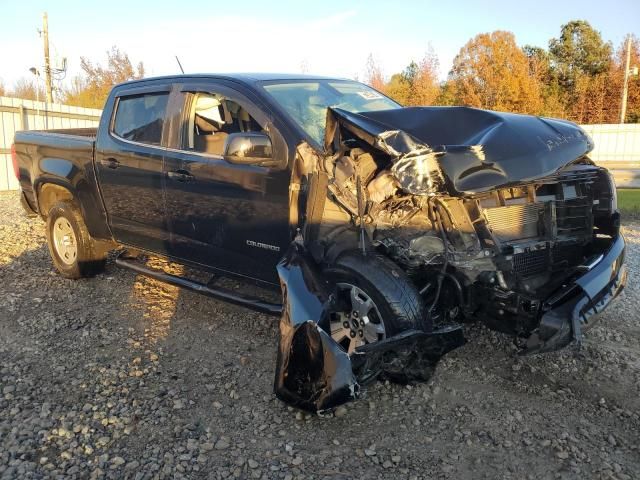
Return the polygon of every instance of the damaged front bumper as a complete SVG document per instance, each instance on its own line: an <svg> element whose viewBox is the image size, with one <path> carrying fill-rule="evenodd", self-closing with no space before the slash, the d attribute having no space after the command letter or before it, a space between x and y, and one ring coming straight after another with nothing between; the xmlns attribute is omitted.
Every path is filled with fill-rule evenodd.
<svg viewBox="0 0 640 480"><path fill-rule="evenodd" d="M582 331L593 324L599 315L624 288L627 278L627 270L624 264L625 250L625 242L622 235L618 235L612 241L608 249L589 265L583 265L584 273L575 279L545 301L542 307L542 313L539 326L527 339L522 354L550 352L565 347L573 341L579 346L582 341Z"/></svg>
<svg viewBox="0 0 640 480"><path fill-rule="evenodd" d="M283 295L283 309L280 324L280 342L277 361L274 388L277 397L294 407L313 412L320 412L359 398L361 385L380 376L399 383L427 380L431 375L439 359L448 352L464 344L462 328L458 326L444 328L429 333L417 330L409 330L379 342L364 345L350 355L328 335L329 310L332 300L322 276L299 243L294 243L278 266Z"/></svg>
<svg viewBox="0 0 640 480"><path fill-rule="evenodd" d="M361 393L361 385L380 377L399 383L429 380L437 363L442 356L465 343L462 327L451 326L429 332L410 330L378 342L363 345L350 355L330 337L329 316L333 300L323 276L300 242L294 242L278 267L283 296L283 306L280 324L280 339L274 388L277 397L292 406L312 412L321 412L358 398ZM590 263L579 268L583 273L564 286L544 302L539 325L527 339L522 353L527 354L547 352L557 350L575 341L581 343L582 333L622 290L626 284L627 272L624 262L625 242L620 234L614 238L602 254Z"/></svg>

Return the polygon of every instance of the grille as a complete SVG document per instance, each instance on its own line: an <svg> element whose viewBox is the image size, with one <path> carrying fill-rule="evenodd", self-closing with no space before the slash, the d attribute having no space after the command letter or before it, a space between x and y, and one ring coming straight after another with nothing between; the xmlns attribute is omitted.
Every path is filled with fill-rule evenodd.
<svg viewBox="0 0 640 480"><path fill-rule="evenodd" d="M537 237L540 233L538 229L540 214L543 208L542 204L531 204L513 205L501 207L484 209L484 212L490 227L494 234L502 241L510 241Z"/></svg>
<svg viewBox="0 0 640 480"><path fill-rule="evenodd" d="M547 249L543 250L539 250L530 252L520 253L513 256L513 269L516 274L520 276L530 276L540 274L545 272L547 268L549 260L549 254Z"/></svg>
<svg viewBox="0 0 640 480"><path fill-rule="evenodd" d="M574 200L556 201L556 211L557 231L558 235L569 235L573 236L590 235L592 231L592 218L591 205L583 199L578 199Z"/></svg>
<svg viewBox="0 0 640 480"><path fill-rule="evenodd" d="M600 175L601 169L597 167L588 166L586 167L578 167L574 169L562 172L556 174L539 180L540 181L544 181L556 183L573 182L591 183L597 180L599 175Z"/></svg>
<svg viewBox="0 0 640 480"><path fill-rule="evenodd" d="M568 267L577 265L583 260L582 249L579 245L572 245L552 248L551 252L547 249L526 252L513 255L513 269L514 273L522 277L526 277L540 274L546 272L550 266L552 271Z"/></svg>

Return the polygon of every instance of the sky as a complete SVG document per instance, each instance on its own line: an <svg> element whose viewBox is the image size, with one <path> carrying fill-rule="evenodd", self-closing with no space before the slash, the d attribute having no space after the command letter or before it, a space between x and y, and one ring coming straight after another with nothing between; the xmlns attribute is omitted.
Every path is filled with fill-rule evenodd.
<svg viewBox="0 0 640 480"><path fill-rule="evenodd" d="M513 32L519 45L548 46L549 39L559 35L561 25L573 19L586 19L616 48L628 32L640 36L640 0L536 0L529 2L496 0L478 1L377 1L317 0L313 2L249 0L236 1L116 0L95 2L85 1L0 0L0 9L3 13L0 31L0 79L7 88L21 77L32 77L29 67L41 68L44 63L42 41L38 33L42 26L42 12L48 11L52 58L68 58L68 68L65 81L80 73L80 56L99 62L106 62L106 51L115 45L128 54L133 64L143 60L148 76L180 73L174 57L178 55L186 73L227 72L300 72L349 78L363 78L368 55L372 53L386 76L400 71L412 60L419 61L430 46L439 57L441 78L445 78L459 49L476 34L496 30L508 30Z"/></svg>

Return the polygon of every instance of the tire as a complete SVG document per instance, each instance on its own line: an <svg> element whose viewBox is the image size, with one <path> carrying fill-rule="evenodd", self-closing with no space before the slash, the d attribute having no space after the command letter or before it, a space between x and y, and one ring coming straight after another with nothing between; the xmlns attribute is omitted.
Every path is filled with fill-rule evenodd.
<svg viewBox="0 0 640 480"><path fill-rule="evenodd" d="M48 247L54 266L63 277L74 279L93 276L103 271L105 267L107 252L98 246L97 242L92 239L85 224L78 206L69 201L61 201L52 206L48 213L46 224L46 231Z"/></svg>
<svg viewBox="0 0 640 480"><path fill-rule="evenodd" d="M423 303L418 292L406 274L394 263L385 257L372 253L364 257L360 252L348 252L338 257L334 265L326 268L324 273L330 284L330 289L335 292L339 291L339 284L345 284L355 286L371 299L376 306L384 326L384 339L406 330L424 328L429 332L431 325L424 325L424 308Z"/></svg>

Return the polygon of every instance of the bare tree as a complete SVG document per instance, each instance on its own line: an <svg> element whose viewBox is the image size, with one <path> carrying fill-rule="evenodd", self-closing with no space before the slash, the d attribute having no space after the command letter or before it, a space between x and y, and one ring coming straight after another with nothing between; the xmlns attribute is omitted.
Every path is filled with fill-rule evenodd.
<svg viewBox="0 0 640 480"><path fill-rule="evenodd" d="M44 88L38 85L33 81L23 77L16 81L16 82L11 90L6 92L7 96L29 100L35 100L40 99L42 102L45 98L45 92Z"/></svg>
<svg viewBox="0 0 640 480"><path fill-rule="evenodd" d="M366 70L366 76L365 83L366 83L375 89L380 91L384 91L385 87L384 77L382 73L381 69L377 64L372 54L369 54L367 59Z"/></svg>

